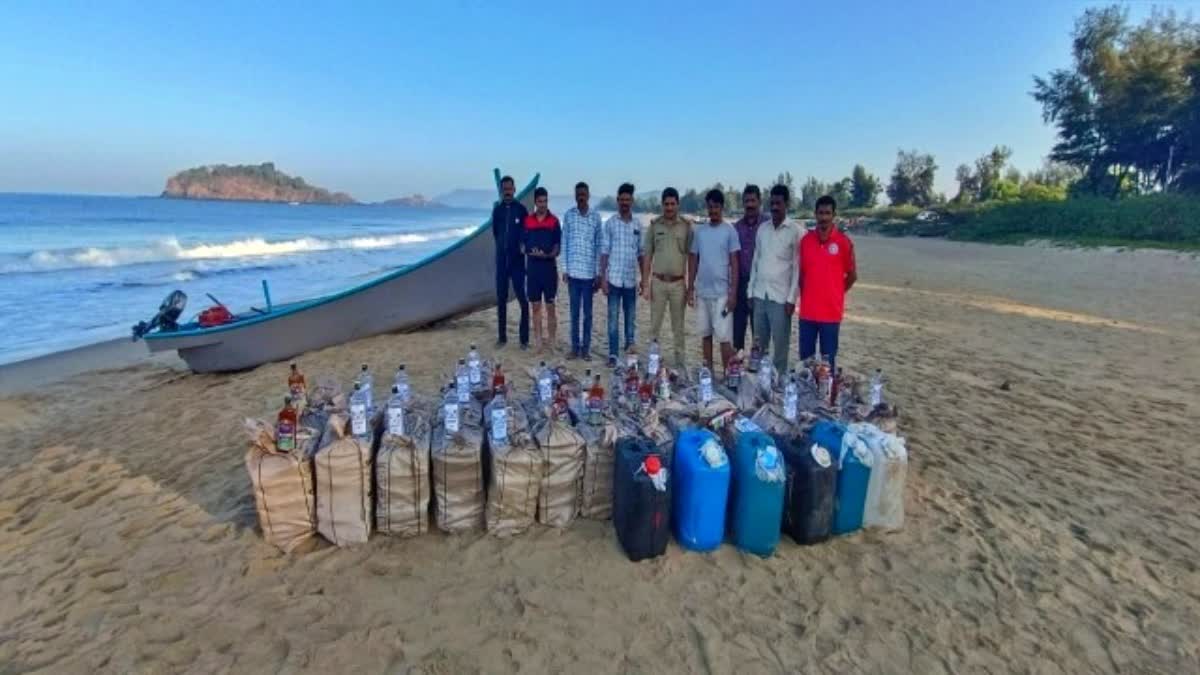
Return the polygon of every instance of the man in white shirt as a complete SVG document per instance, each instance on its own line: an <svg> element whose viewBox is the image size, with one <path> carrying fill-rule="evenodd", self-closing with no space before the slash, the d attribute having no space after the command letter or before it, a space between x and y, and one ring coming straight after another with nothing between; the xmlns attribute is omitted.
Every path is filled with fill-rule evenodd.
<svg viewBox="0 0 1200 675"><path fill-rule="evenodd" d="M787 373L790 337L799 274L798 245L802 231L799 225L787 219L790 196L788 188L778 184L770 190L770 208L771 220L758 227L748 293L752 304L753 338L756 345L764 356L768 353L768 341L773 342L773 363L777 373Z"/></svg>

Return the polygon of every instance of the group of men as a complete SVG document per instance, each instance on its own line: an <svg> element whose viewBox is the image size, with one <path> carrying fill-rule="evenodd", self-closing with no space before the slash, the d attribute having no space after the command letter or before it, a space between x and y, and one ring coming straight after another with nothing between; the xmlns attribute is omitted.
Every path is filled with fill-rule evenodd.
<svg viewBox="0 0 1200 675"><path fill-rule="evenodd" d="M724 194L711 189L705 197L707 220L695 224L679 214L679 191L668 186L661 194L662 214L644 228L632 211L635 187L627 182L617 189L618 212L605 220L589 204L591 191L585 182L575 184L575 205L560 220L548 209L548 192L541 186L535 192L533 214L515 199L515 183L506 175L501 181L502 199L493 207L492 226L496 244L496 286L498 306L498 349L507 344L507 308L510 285L520 305L519 337L522 350L530 347L529 314L531 304L536 348L555 348L557 318L555 308L559 276L567 286L570 310L571 357L590 361L594 293L598 290L607 296L608 364L615 365L621 349L634 354L637 297L650 301L652 338L658 342L665 316L670 313L675 368L685 367L684 306L694 308L698 333L703 337L703 363L712 370L714 345L718 345L724 370L736 352L745 349L747 331L752 333L753 345L770 358L778 372L787 372L793 314L799 315L799 357L803 362L818 353L834 367L846 293L857 279L853 242L835 226L836 202L830 195L819 198L815 208L816 227L810 231L788 217L791 196L786 186L776 184L768 194L769 214L762 213L762 193L756 185L747 185L742 194L743 217L731 225L724 218Z"/></svg>

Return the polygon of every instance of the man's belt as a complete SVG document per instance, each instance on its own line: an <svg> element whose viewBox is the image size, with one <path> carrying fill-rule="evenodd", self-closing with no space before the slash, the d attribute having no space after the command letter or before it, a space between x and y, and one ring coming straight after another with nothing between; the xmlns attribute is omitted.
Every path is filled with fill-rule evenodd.
<svg viewBox="0 0 1200 675"><path fill-rule="evenodd" d="M673 275L654 273L653 277L658 280L665 283L674 283L682 281L684 279L683 275Z"/></svg>

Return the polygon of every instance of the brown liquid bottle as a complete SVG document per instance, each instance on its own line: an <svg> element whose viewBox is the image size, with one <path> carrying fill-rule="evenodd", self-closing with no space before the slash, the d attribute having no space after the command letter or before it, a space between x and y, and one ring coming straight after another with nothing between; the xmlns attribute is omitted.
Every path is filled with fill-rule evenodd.
<svg viewBox="0 0 1200 675"><path fill-rule="evenodd" d="M306 395L306 380L303 374L299 371L296 363L290 364L290 372L288 378L288 388L291 396L294 400L298 400Z"/></svg>
<svg viewBox="0 0 1200 675"><path fill-rule="evenodd" d="M559 384L556 388L552 404L552 409L553 415L557 418L561 418L567 415L568 407L568 401L565 389Z"/></svg>
<svg viewBox="0 0 1200 675"><path fill-rule="evenodd" d="M494 365L492 381L493 394L503 394L506 387L506 380L500 364L498 362Z"/></svg>
<svg viewBox="0 0 1200 675"><path fill-rule="evenodd" d="M653 405L654 391L653 381L648 375L641 383L638 391L639 399L643 412L649 412Z"/></svg>
<svg viewBox="0 0 1200 675"><path fill-rule="evenodd" d="M625 383L625 390L626 394L632 397L638 394L640 383L638 373L637 364L635 363L628 366Z"/></svg>
<svg viewBox="0 0 1200 675"><path fill-rule="evenodd" d="M293 406L291 397L285 397L284 407L280 411L277 416L275 440L277 450L281 452L291 452L296 449L297 441L298 418L296 410Z"/></svg>
<svg viewBox="0 0 1200 675"><path fill-rule="evenodd" d="M586 411L589 423L596 425L602 423L604 408L604 399L605 391L601 383L601 376L597 374L594 377L593 383L588 393L587 407Z"/></svg>

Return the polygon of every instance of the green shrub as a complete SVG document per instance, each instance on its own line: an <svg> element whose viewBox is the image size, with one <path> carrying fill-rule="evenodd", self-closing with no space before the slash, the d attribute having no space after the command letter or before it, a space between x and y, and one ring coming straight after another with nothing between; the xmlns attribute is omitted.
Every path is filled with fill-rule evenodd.
<svg viewBox="0 0 1200 675"><path fill-rule="evenodd" d="M1200 199L1174 194L1160 194L1116 200L1097 198L1078 198L1061 201L1019 201L980 205L975 208L947 212L948 235L953 239L1018 243L1033 239L1065 240L1086 243L1113 243L1142 244L1187 248L1200 248Z"/></svg>

